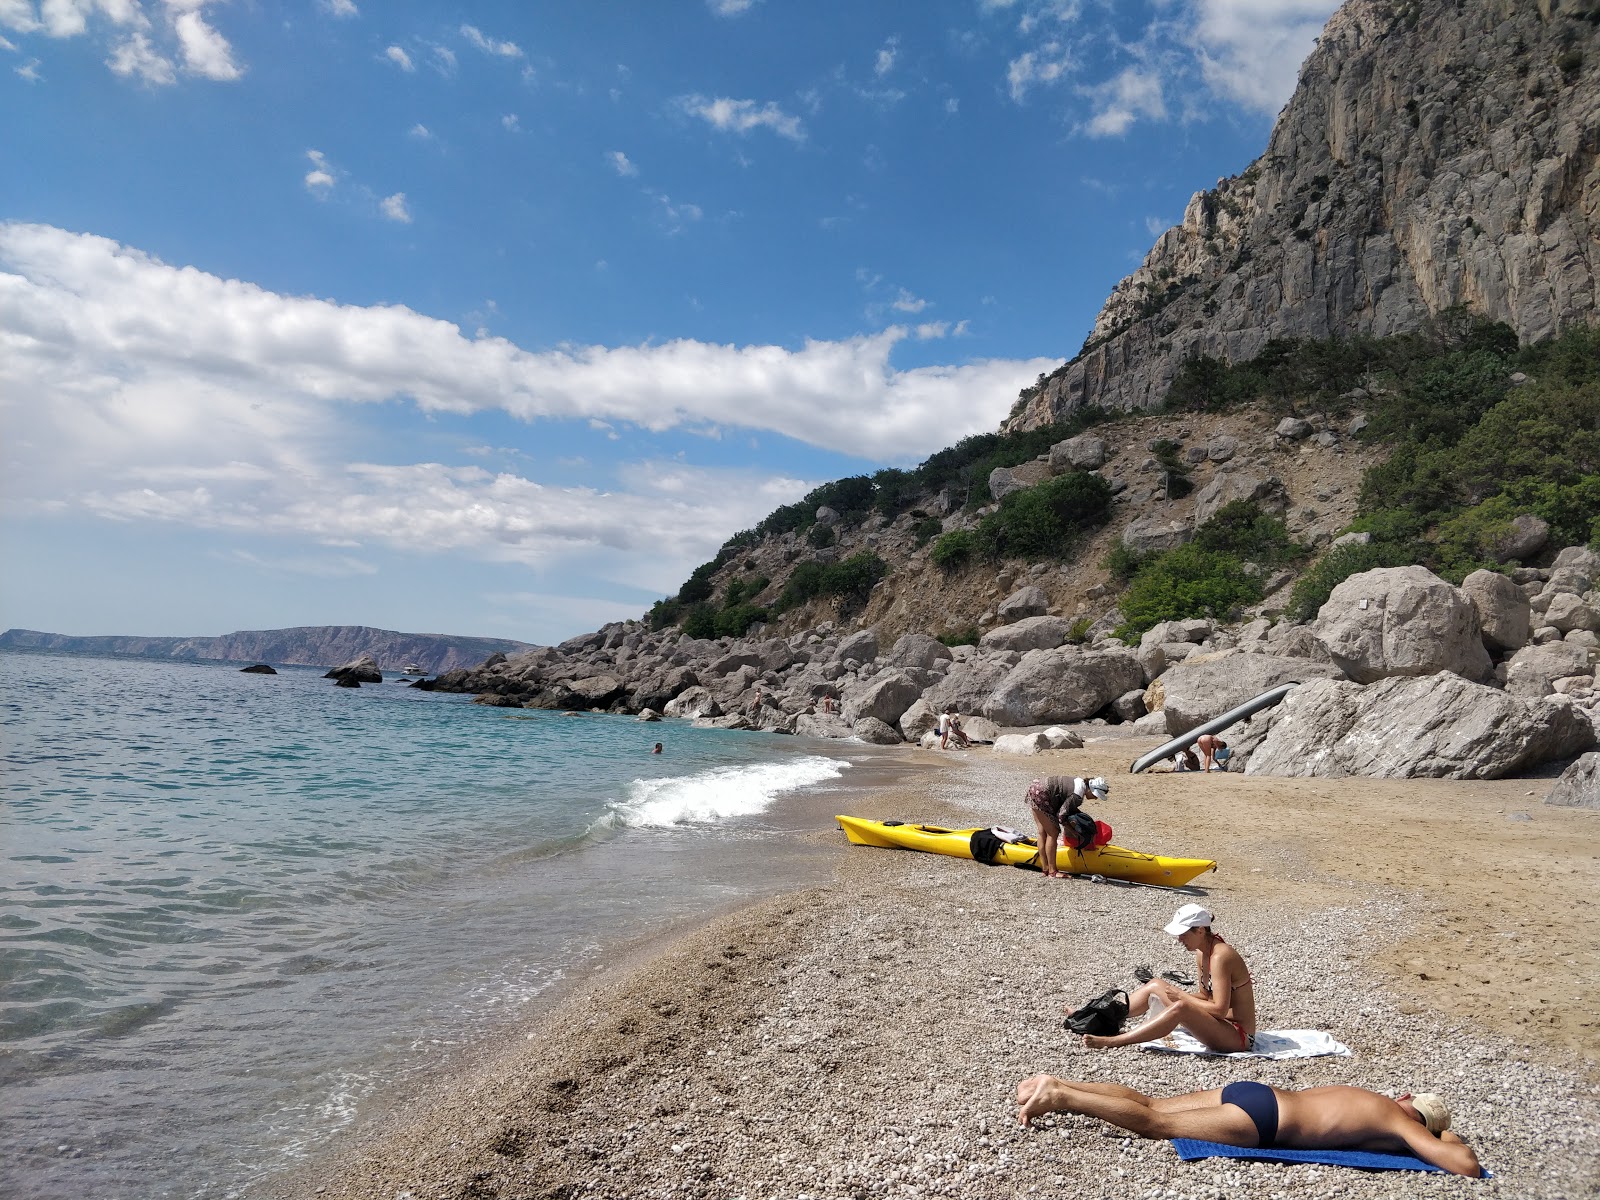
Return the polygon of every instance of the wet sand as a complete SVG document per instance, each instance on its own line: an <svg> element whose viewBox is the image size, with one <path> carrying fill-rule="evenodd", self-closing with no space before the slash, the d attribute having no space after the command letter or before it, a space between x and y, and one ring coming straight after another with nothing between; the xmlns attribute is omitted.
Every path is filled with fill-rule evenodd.
<svg viewBox="0 0 1600 1200"><path fill-rule="evenodd" d="M1219 859L1190 896L889 850L841 849L834 881L722 916L664 948L656 943L578 989L536 1026L401 1107L368 1139L277 1183L273 1194L304 1197L865 1196L1166 1195L1403 1196L1450 1193L1525 1197L1591 1195L1600 1184L1600 1027L1591 1007L1600 983L1600 926L1592 909L1600 865L1600 813L1544 807L1549 780L1454 783L1124 774L1148 740L1110 739L1026 760L905 750L906 760L928 765L879 791L855 793L839 809L870 816L1026 828L1025 782L1040 773L1107 774L1113 794L1093 809L1129 848ZM1492 1181L1217 1160L1181 1164L1167 1144L1122 1138L1083 1118L1046 1117L1030 1132L1015 1125L1012 1095L1018 1079L1041 1070L1172 1093L1253 1077L1286 1088L1350 1082L1382 1091L1440 1090L1456 1105L1458 1129L1497 1177ZM1202 898L1252 966L1263 1028L1325 1028L1353 1049L1353 1057L1265 1062L1085 1049L1060 1028L1061 1010L1110 986L1131 984L1135 965L1187 966L1159 925L1187 898ZM843 843L828 829L796 836Z"/></svg>

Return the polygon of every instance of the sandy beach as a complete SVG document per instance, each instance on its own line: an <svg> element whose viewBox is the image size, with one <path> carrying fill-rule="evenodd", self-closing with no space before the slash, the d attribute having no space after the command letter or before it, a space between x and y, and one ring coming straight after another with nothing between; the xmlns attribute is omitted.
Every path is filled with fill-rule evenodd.
<svg viewBox="0 0 1600 1200"><path fill-rule="evenodd" d="M594 977L544 1019L399 1108L369 1137L278 1182L271 1195L302 1197L1006 1197L1022 1195L1133 1197L1493 1195L1518 1198L1592 1196L1600 1185L1600 1029L1592 1005L1600 983L1600 930L1592 907L1600 866L1600 813L1544 807L1547 779L1485 783L1308 780L1124 773L1148 740L1110 738L1030 759L904 751L929 768L850 801L861 816L1029 828L1022 792L1033 775L1105 773L1114 790L1094 811L1128 848L1216 858L1221 867L1184 894L866 847L841 850L833 882L743 909ZM1016 1082L1038 1070L1172 1094L1252 1077L1284 1088L1348 1082L1380 1091L1440 1091L1455 1107L1457 1129L1496 1177L1492 1180L1213 1159L1184 1164L1167 1143L1128 1138L1088 1119L1048 1116L1026 1131L1014 1119ZM1135 967L1188 968L1190 961L1160 927L1184 899L1202 899L1252 968L1263 1028L1323 1028L1348 1045L1354 1056L1272 1061L1085 1049L1061 1028L1062 1011L1110 986L1132 986ZM832 829L804 836L844 844Z"/></svg>

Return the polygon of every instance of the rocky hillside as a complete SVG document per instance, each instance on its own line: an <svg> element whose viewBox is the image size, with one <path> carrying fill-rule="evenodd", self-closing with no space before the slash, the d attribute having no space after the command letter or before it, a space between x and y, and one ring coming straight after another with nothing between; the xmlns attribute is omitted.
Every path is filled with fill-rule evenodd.
<svg viewBox="0 0 1600 1200"><path fill-rule="evenodd" d="M332 667L369 654L384 671L399 672L411 665L432 673L481 662L491 654L526 650L529 644L513 640L429 634L411 634L360 626L322 626L239 632L213 637L72 636L12 628L0 635L0 648L195 661L237 662Z"/></svg>
<svg viewBox="0 0 1600 1200"><path fill-rule="evenodd" d="M1330 20L1262 154L1245 172L1193 197L1181 224L1162 235L1140 268L1114 288L1079 356L1024 393L1008 424L1011 429L1044 426L1085 405L1130 410L1159 406L1184 360L1199 354L1230 363L1254 357L1271 338L1392 334L1417 329L1429 316L1457 306L1511 326L1525 343L1595 319L1600 264L1600 4L1593 0L1350 0Z"/></svg>

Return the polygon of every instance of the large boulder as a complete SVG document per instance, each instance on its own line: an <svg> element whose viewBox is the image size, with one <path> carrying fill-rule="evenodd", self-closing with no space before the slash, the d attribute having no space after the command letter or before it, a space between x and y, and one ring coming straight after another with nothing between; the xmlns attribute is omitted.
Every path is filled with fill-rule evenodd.
<svg viewBox="0 0 1600 1200"><path fill-rule="evenodd" d="M1049 479L1052 474L1049 464L1035 460L1010 467L997 467L991 471L988 482L991 495L996 501L1011 493L1032 487Z"/></svg>
<svg viewBox="0 0 1600 1200"><path fill-rule="evenodd" d="M1508 693L1526 699L1537 698L1552 694L1555 680L1591 673L1592 669L1589 649L1581 643L1561 640L1522 648L1507 662L1505 670L1505 688Z"/></svg>
<svg viewBox="0 0 1600 1200"><path fill-rule="evenodd" d="M865 718L877 719L887 725L894 725L922 694L922 688L903 672L891 671L880 675L862 689L846 697L843 707L844 718L850 724L857 725Z"/></svg>
<svg viewBox="0 0 1600 1200"><path fill-rule="evenodd" d="M996 611L1000 620L1007 622L1014 622L1025 618L1042 616L1047 612L1049 605L1048 595L1036 585L1027 585L1018 589L1000 603Z"/></svg>
<svg viewBox="0 0 1600 1200"><path fill-rule="evenodd" d="M1093 471L1104 465L1110 454L1108 443L1103 438L1087 433L1053 444L1049 451L1049 463L1055 474L1062 474L1075 469Z"/></svg>
<svg viewBox="0 0 1600 1200"><path fill-rule="evenodd" d="M1600 616L1592 602L1594 595L1593 591L1580 595L1563 592L1552 596L1543 615L1543 623L1559 630L1564 634L1576 630L1595 630L1600 627Z"/></svg>
<svg viewBox="0 0 1600 1200"><path fill-rule="evenodd" d="M1531 614L1527 594L1506 576L1494 571L1479 570L1471 573L1463 581L1461 589L1469 598L1477 615L1481 637L1490 650L1513 651L1525 646L1531 634Z"/></svg>
<svg viewBox="0 0 1600 1200"><path fill-rule="evenodd" d="M1086 651L1067 649L1029 651L994 692L984 701L982 714L1002 726L1024 726L1076 721L1091 716L1128 691L1140 686L1143 678L1137 658L1128 650Z"/></svg>
<svg viewBox="0 0 1600 1200"><path fill-rule="evenodd" d="M871 716L858 719L852 727L852 733L859 740L873 744L887 745L898 744L903 740L897 730L891 724Z"/></svg>
<svg viewBox="0 0 1600 1200"><path fill-rule="evenodd" d="M1166 714L1166 730L1175 737L1269 690L1287 683L1340 677L1339 670L1328 664L1308 659L1233 651L1195 656L1170 667L1161 678L1163 693L1160 708Z"/></svg>
<svg viewBox="0 0 1600 1200"><path fill-rule="evenodd" d="M1572 761L1545 798L1545 804L1600 809L1600 753L1587 753Z"/></svg>
<svg viewBox="0 0 1600 1200"><path fill-rule="evenodd" d="M875 630L868 628L859 631L841 640L833 655L834 660L839 661L850 659L865 663L875 661L879 652L879 644Z"/></svg>
<svg viewBox="0 0 1600 1200"><path fill-rule="evenodd" d="M1422 566L1380 568L1350 576L1337 586L1319 611L1312 629L1338 667L1354 681L1365 683L1396 676L1420 677L1446 670L1475 681L1487 678L1492 665L1483 645L1474 607L1467 595Z"/></svg>
<svg viewBox="0 0 1600 1200"><path fill-rule="evenodd" d="M882 665L893 667L904 667L930 671L937 662L951 660L953 656L949 648L931 636L921 633L908 633L897 640L888 653L882 656Z"/></svg>
<svg viewBox="0 0 1600 1200"><path fill-rule="evenodd" d="M984 656L954 663L944 677L925 693L925 698L935 712L943 712L950 708L962 713L981 713L983 703L1004 680L1014 665L1010 658L1001 656Z"/></svg>
<svg viewBox="0 0 1600 1200"><path fill-rule="evenodd" d="M1549 526L1543 519L1531 514L1520 514L1510 520L1508 529L1496 540L1492 551L1496 560L1503 563L1527 560L1544 548L1549 539Z"/></svg>
<svg viewBox="0 0 1600 1200"><path fill-rule="evenodd" d="M381 683L383 678L372 655L364 654L343 665L329 670L323 677L337 681L343 684Z"/></svg>
<svg viewBox="0 0 1600 1200"><path fill-rule="evenodd" d="M800 714L795 721L795 733L801 736L838 739L848 738L853 735L851 727L837 714Z"/></svg>
<svg viewBox="0 0 1600 1200"><path fill-rule="evenodd" d="M705 687L696 685L689 687L666 703L662 710L665 716L673 718L694 718L705 717L712 718L721 716L724 710L718 699Z"/></svg>
<svg viewBox="0 0 1600 1200"><path fill-rule="evenodd" d="M1264 741L1253 752L1244 770L1248 774L1337 777L1496 779L1587 749L1594 741L1594 728L1566 698L1527 702L1446 671L1423 677L1391 677L1366 686L1340 680L1315 680L1295 690L1283 702Z"/></svg>
<svg viewBox="0 0 1600 1200"><path fill-rule="evenodd" d="M1224 471L1195 494L1193 517L1195 528L1205 524L1224 506L1236 500L1255 501L1265 510L1279 515L1286 509L1284 484L1277 477L1241 471Z"/></svg>
<svg viewBox="0 0 1600 1200"><path fill-rule="evenodd" d="M901 716L897 724L903 739L909 742L917 742L925 734L936 727L938 717L936 712L925 698L918 698Z"/></svg>
<svg viewBox="0 0 1600 1200"><path fill-rule="evenodd" d="M986 650L1011 650L1022 652L1038 649L1053 649L1066 644L1073 623L1063 617L1039 615L1027 617L993 629L982 635L979 645Z"/></svg>
<svg viewBox="0 0 1600 1200"><path fill-rule="evenodd" d="M1020 734L1003 734L995 739L993 749L996 754L1033 755L1052 748L1049 738L1042 732Z"/></svg>
<svg viewBox="0 0 1600 1200"><path fill-rule="evenodd" d="M1185 544L1193 538L1193 526L1187 521L1168 520L1160 515L1135 518L1123 530L1121 541L1126 548L1139 554L1148 554L1167 551Z"/></svg>
<svg viewBox="0 0 1600 1200"><path fill-rule="evenodd" d="M623 681L612 673L598 673L573 680L565 685L565 695L558 707L569 708L605 708L621 697L624 691Z"/></svg>

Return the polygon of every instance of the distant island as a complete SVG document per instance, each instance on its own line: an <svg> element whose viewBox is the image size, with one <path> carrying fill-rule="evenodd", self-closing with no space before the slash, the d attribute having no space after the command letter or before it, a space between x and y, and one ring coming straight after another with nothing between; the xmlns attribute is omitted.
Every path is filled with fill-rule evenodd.
<svg viewBox="0 0 1600 1200"><path fill-rule="evenodd" d="M369 653L384 672L400 672L412 667L427 673L478 665L494 653L512 653L533 647L517 640L433 634L413 634L362 626L313 626L257 631L240 631L215 637L74 636L13 628L0 635L0 649L29 650L92 655L112 655L184 661L211 661L323 667L339 666Z"/></svg>

